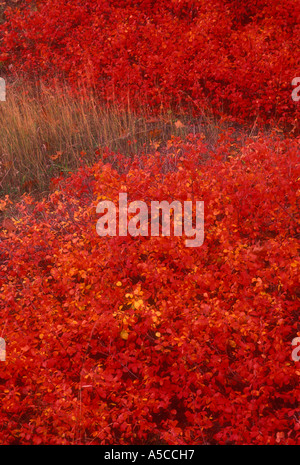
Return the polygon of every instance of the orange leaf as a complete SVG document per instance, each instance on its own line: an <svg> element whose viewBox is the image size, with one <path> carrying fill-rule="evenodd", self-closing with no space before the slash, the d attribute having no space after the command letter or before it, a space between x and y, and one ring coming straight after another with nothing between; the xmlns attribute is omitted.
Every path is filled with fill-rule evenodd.
<svg viewBox="0 0 300 465"><path fill-rule="evenodd" d="M16 231L17 228L16 227L10 218L5 218L2 223L2 228L7 230L7 231L11 233L12 232Z"/></svg>
<svg viewBox="0 0 300 465"><path fill-rule="evenodd" d="M176 128L179 129L177 128L182 128L186 126L179 120L178 120L174 123Z"/></svg>
<svg viewBox="0 0 300 465"><path fill-rule="evenodd" d="M123 340L127 340L128 338L128 332L124 330L122 330L120 334L120 336Z"/></svg>
<svg viewBox="0 0 300 465"><path fill-rule="evenodd" d="M64 152L58 151L57 150L56 154L55 154L49 157L53 160L55 160L60 157L63 153ZM83 154L82 151L81 154Z"/></svg>

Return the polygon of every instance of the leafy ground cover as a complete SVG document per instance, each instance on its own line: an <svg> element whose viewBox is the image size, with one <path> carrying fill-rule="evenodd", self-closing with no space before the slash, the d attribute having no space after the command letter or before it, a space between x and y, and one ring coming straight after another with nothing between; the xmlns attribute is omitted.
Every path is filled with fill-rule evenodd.
<svg viewBox="0 0 300 465"><path fill-rule="evenodd" d="M261 0L248 4L242 1L144 1L133 2L37 0L18 3L1 11L1 70L8 76L8 99L1 111L1 167L11 171L1 171L0 286L0 335L6 341L6 361L0 361L0 443L5 444L300 444L299 361L292 359L292 339L300 336L299 317L299 228L299 104L291 99L291 82L299 70L299 2L288 0L279 3ZM185 236L98 236L96 204L106 199L118 205L119 193L127 193L129 202L142 199L149 207L152 200L204 201L204 243L199 247L185 247ZM12 99L9 86L38 77L46 89L63 79L70 87L70 94L38 97L17 91ZM37 179L42 187L48 170L51 183L46 195L23 194L18 182ZM101 112L102 123L97 122L96 100L84 101L94 94L105 109L117 108L112 120ZM145 120L122 113L126 109L147 108ZM68 177L55 171L64 156L63 163L73 168ZM197 128L184 119L203 117ZM107 142L126 136L123 145L111 145ZM143 131L151 136L132 142ZM12 199L9 189L18 193L19 199ZM212 126L213 118L227 124ZM127 150L128 142L137 144L134 150ZM147 117L156 123L149 130Z"/></svg>
<svg viewBox="0 0 300 465"><path fill-rule="evenodd" d="M47 200L37 203L28 195L18 204L19 218L14 224L16 229L1 235L1 318L8 349L8 360L0 366L2 390L0 438L3 443L52 443L135 444L151 443L190 444L208 443L295 444L299 441L299 362L291 361L291 341L299 331L299 167L298 158L299 140L286 140L274 135L249 141L241 148L227 136L219 146L219 153L213 154L205 161L208 150L200 136L193 136L185 142L175 138L169 143L165 153L140 156L130 162L119 154L107 153L107 159L60 181L60 186ZM119 192L128 192L128 200L205 200L205 242L200 248L186 248L183 237L99 237L96 232L96 203L105 198L117 203ZM117 159L125 167L121 173L112 167Z"/></svg>
<svg viewBox="0 0 300 465"><path fill-rule="evenodd" d="M209 108L217 115L226 114L239 121L279 122L299 129L299 107L291 98L291 80L299 74L300 6L298 0L285 0L277 3L272 0L258 0L254 2L225 0L210 1L204 0L148 0L112 2L108 0L69 0L31 0L24 2L23 8L6 8L7 22L0 27L1 41L0 60L7 69L11 67L15 73L25 73L29 76L42 75L49 83L64 78L74 85L74 89L83 84L97 89L106 103L117 102L139 108L141 102L159 110L160 106L166 107L179 105L198 113Z"/></svg>

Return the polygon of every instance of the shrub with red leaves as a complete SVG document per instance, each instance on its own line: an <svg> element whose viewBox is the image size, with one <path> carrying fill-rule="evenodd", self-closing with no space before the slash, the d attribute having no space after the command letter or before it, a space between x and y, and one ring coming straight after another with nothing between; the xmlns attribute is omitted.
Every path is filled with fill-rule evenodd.
<svg viewBox="0 0 300 465"><path fill-rule="evenodd" d="M299 105L291 99L292 79L299 76L300 19L300 4L298 0L261 0L253 2L225 0L159 0L119 1L71 0L28 0L23 8L7 9L5 23L0 27L1 49L0 60L17 73L24 72L50 80L64 77L77 88L78 83L96 88L106 102L118 101L139 108L140 102L147 103L159 110L160 106L178 105L182 108L192 107L195 113L199 114L209 106L216 115L226 114L239 121L254 120L272 124L274 119L299 130Z"/></svg>
<svg viewBox="0 0 300 465"><path fill-rule="evenodd" d="M219 142L219 153L211 153L199 136L190 136L186 142L173 138L162 153L146 154L131 161L118 154L109 154L106 161L82 169L60 184L47 200L37 203L27 194L18 205L19 219L15 223L17 231L1 232L1 263L0 324L6 343L7 361L0 364L1 401L0 408L0 443L5 444L225 444L299 444L300 366L291 357L291 341L299 333L299 139L281 139L275 135L247 140L243 147L226 136ZM205 241L200 248L185 247L185 236L101 237L96 234L96 204L105 199L118 204L119 192L128 192L128 201L143 200L149 205L151 200L205 201Z"/></svg>

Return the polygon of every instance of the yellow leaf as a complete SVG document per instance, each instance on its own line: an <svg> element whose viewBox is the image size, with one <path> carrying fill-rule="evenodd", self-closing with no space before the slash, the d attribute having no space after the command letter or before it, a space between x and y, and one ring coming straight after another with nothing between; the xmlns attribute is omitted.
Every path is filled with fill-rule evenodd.
<svg viewBox="0 0 300 465"><path fill-rule="evenodd" d="M120 336L123 340L127 340L128 338L128 333L124 330L122 330L120 334Z"/></svg>
<svg viewBox="0 0 300 465"><path fill-rule="evenodd" d="M135 309L139 309L143 304L143 300L137 300L139 301L134 301L134 307Z"/></svg>
<svg viewBox="0 0 300 465"><path fill-rule="evenodd" d="M122 287L122 284L119 280L116 284L116 286L120 287L121 285Z"/></svg>

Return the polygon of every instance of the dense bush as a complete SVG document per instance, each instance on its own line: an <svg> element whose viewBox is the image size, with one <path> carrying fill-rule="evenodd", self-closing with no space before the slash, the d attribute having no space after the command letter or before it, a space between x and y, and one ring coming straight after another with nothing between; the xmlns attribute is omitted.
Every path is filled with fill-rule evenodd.
<svg viewBox="0 0 300 465"><path fill-rule="evenodd" d="M1 233L1 304L0 319L7 345L7 361L0 364L1 401L0 414L0 442L7 444L68 444L73 443L96 444L200 444L204 443L261 444L299 444L299 363L291 359L291 341L299 333L299 175L299 139L285 140L274 135L247 140L244 145L225 134L217 152L211 154L200 136L191 136L184 142L174 137L162 153L146 154L131 161L118 154L105 152L102 160L92 167L84 167L67 180L53 180L53 192L48 199L36 204L28 195L18 205L15 227ZM100 200L109 199L117 204L119 192L128 192L128 201L139 200L205 200L205 242L200 248L186 248L183 237L99 237L96 232L96 205Z"/></svg>
<svg viewBox="0 0 300 465"><path fill-rule="evenodd" d="M79 83L96 88L107 102L114 100L135 106L141 101L155 107L174 105L186 108L189 104L198 115L209 106L217 116L224 113L240 121L257 119L263 122L279 121L299 130L299 106L291 98L291 80L299 74L299 63L300 32L299 27L300 5L298 0L283 0L277 3L272 0L247 1L217 0L154 0L125 1L93 0L28 0L22 9L8 9L6 15L7 22L0 28L1 46L0 60L7 65L11 65L14 73L27 72L31 76L41 75L50 80L64 77L75 85Z"/></svg>
<svg viewBox="0 0 300 465"><path fill-rule="evenodd" d="M84 85L87 99L92 89L102 101L137 110L142 106L154 112L177 108L187 114L218 116L240 122L255 122L251 130L263 123L292 130L293 136L284 136L281 130L246 138L244 131L223 131L216 143L205 144L203 134L189 135L186 140L173 136L166 145L156 140L151 144L157 151L129 158L98 143L99 133L92 124L86 132L99 161L92 166L84 165L69 178L52 178L52 194L40 202L25 194L13 209L15 218L9 218L10 196L0 199L0 212L5 217L0 232L0 336L6 340L6 361L0 362L0 443L11 444L299 444L300 366L292 357L292 340L300 335L299 318L299 210L299 103L291 100L292 78L299 76L300 6L298 0L260 0L249 2L238 0L145 0L112 2L108 0L22 0L0 14L0 69L8 75L59 82L66 79L76 93ZM184 236L99 237L96 231L98 202L111 199L116 205L121 192L128 194L128 202L141 199L149 205L152 200L205 201L205 240L201 247L186 247ZM6 102L22 142L42 129L32 113L23 111L18 99L13 112L11 100ZM8 150L2 150L1 166L11 169L5 160ZM62 115L57 114L57 134L64 125ZM64 153L59 141L59 152L49 154L52 161ZM37 162L37 153L28 152L27 159ZM16 150L12 150L10 163L16 163ZM20 114L31 123L24 129ZM7 148L13 146L3 130ZM46 148L44 130L40 145Z"/></svg>

